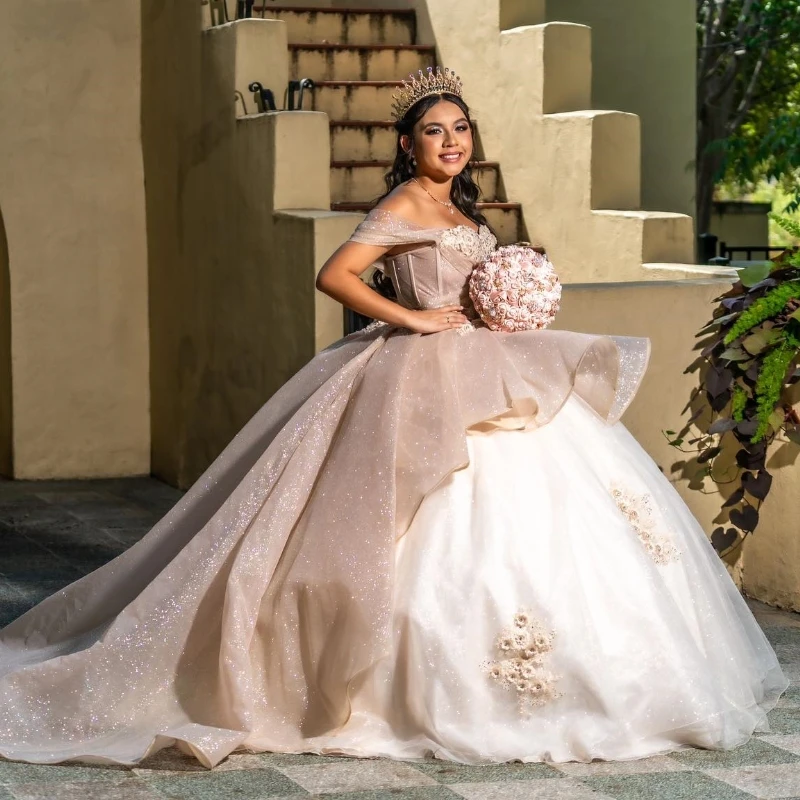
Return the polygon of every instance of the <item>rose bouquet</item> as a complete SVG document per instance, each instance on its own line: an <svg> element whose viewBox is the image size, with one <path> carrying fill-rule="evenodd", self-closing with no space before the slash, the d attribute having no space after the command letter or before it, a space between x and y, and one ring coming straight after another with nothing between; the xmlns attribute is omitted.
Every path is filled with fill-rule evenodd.
<svg viewBox="0 0 800 800"><path fill-rule="evenodd" d="M487 260L475 267L469 279L469 292L473 303L483 322L493 331L511 332L544 328L551 324L560 307L561 285L552 265L545 255L529 247L517 245L499 247Z"/></svg>

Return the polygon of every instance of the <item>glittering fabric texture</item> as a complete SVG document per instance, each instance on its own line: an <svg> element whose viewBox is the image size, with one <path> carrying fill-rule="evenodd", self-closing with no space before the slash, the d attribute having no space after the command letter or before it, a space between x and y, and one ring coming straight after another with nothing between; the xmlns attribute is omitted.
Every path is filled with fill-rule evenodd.
<svg viewBox="0 0 800 800"><path fill-rule="evenodd" d="M358 226L352 241L403 248L380 259L404 306L424 309L461 301L471 324L428 336L379 322L342 339L315 357L261 408L174 508L138 543L111 562L52 596L0 632L0 755L42 763L85 758L130 763L175 742L210 767L238 748L300 752L336 749L358 755L423 756L432 752L469 763L510 758L637 757L680 741L720 747L748 736L786 685L773 653L680 497L617 421L635 394L647 364L650 343L643 338L593 335L552 329L497 334L480 324L466 289L471 270L496 244L487 228L424 229L377 209ZM521 597L540 610L558 636L559 700L536 711L555 710L535 739L507 698L479 669L496 635L495 620L511 619ZM693 553L656 580L641 564L641 548L608 498L604 477L647 475L647 489L669 513L669 527ZM661 693L632 709L626 700L655 685ZM717 620L739 620L723 634Z"/></svg>

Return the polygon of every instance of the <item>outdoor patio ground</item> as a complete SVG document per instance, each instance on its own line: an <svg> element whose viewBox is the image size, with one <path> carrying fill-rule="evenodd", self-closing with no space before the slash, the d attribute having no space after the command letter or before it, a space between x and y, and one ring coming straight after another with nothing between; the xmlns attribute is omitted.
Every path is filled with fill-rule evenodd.
<svg viewBox="0 0 800 800"><path fill-rule="evenodd" d="M38 766L0 761L0 800L281 800L323 796L331 800L438 800L442 799L497 800L743 800L751 798L800 798L800 615L778 611L751 600L751 607L774 647L793 684L769 717L772 730L733 751L688 750L645 760L617 763L504 765L470 768L445 762L414 763L307 756L234 754L211 772L174 750L162 751L135 768L78 765ZM0 482L0 624L6 623L49 594L105 562L139 539L181 494L154 479L136 478L98 481Z"/></svg>

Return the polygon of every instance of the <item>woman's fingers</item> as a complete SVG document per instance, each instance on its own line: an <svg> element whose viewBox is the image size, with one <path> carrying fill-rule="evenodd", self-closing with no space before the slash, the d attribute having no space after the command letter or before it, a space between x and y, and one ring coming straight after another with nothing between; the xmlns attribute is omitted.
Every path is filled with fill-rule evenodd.
<svg viewBox="0 0 800 800"><path fill-rule="evenodd" d="M456 328L467 323L468 321L467 317L460 311L461 307L457 305L454 309L443 315L443 322L446 327Z"/></svg>

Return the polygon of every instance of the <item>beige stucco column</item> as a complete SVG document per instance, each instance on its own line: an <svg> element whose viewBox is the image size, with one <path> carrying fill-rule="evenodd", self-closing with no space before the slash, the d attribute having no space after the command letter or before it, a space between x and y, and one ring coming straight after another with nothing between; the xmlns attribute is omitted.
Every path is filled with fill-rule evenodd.
<svg viewBox="0 0 800 800"><path fill-rule="evenodd" d="M695 3L691 0L616 0L607 3L596 0L488 0L471 4L466 0L412 0L418 11L421 39L441 45L441 55L469 79L466 86L468 97L481 97L480 111L502 119L514 106L513 84L526 80L536 60L521 60L513 76L498 69L492 54L492 31L551 22L577 23L591 28L590 105L574 105L570 107L615 110L635 114L641 119L641 209L694 214L695 102ZM573 50L565 39L559 46L567 48L561 65L571 71L581 67L571 62L584 57L583 47ZM535 159L538 155L530 151L511 153L502 151L503 168L510 158ZM556 74L547 77L552 85L570 82ZM495 104L487 104L483 98L494 98Z"/></svg>
<svg viewBox="0 0 800 800"><path fill-rule="evenodd" d="M694 0L618 0L603 2L590 0L540 0L545 7L545 21L573 22L589 26L592 32L592 99L594 109L616 109L637 114L641 121L641 163L642 185L641 205L643 209L679 212L694 215L694 169L696 130L696 40L695 35L696 5Z"/></svg>
<svg viewBox="0 0 800 800"><path fill-rule="evenodd" d="M0 35L0 201L8 255L0 260L0 312L9 314L0 323L0 450L7 454L13 444L13 475L20 478L120 475L148 472L149 462L146 251L143 177L139 131L140 37L140 0L73 0L67 4L39 0L5 0ZM8 269L7 301L3 285L4 261ZM7 388L10 382L13 394L13 418Z"/></svg>

